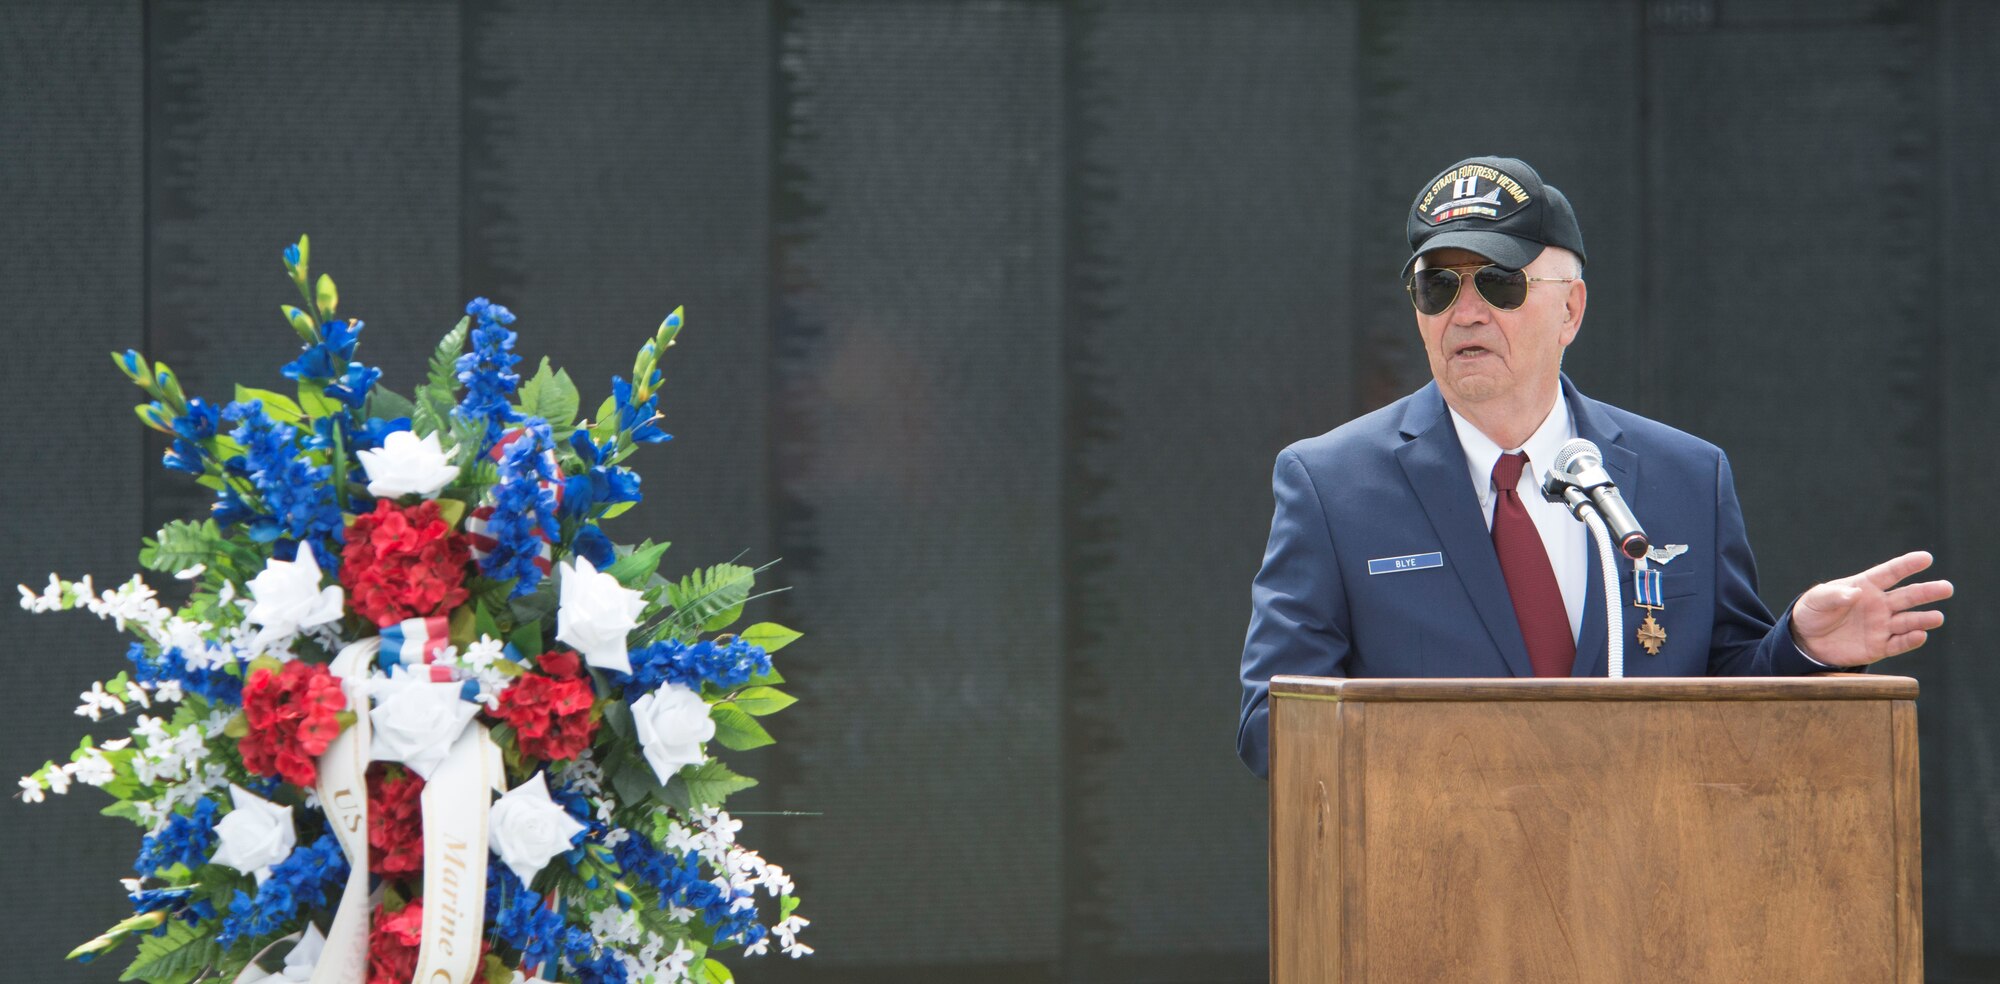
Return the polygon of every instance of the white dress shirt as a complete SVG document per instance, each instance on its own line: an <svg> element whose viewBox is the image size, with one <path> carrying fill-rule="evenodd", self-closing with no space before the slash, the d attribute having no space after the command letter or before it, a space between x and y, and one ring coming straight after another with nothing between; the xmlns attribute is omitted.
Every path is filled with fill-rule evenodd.
<svg viewBox="0 0 2000 984"><path fill-rule="evenodd" d="M1563 504L1547 502L1540 490L1540 481L1562 446L1576 436L1570 411L1560 393L1540 426L1520 448L1503 449L1453 409L1449 411L1465 456L1472 486L1476 493L1489 531L1492 527L1496 497L1491 471L1501 455L1525 450L1529 462L1521 473L1518 494L1541 537L1563 599L1573 640L1579 637L1587 589L1589 540L1586 527L1571 516Z"/></svg>

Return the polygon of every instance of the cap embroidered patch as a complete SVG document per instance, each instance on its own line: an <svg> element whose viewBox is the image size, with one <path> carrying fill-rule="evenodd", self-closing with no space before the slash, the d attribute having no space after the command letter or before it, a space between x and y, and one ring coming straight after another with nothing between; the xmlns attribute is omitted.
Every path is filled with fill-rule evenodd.
<svg viewBox="0 0 2000 984"><path fill-rule="evenodd" d="M1445 172L1437 177L1420 200L1416 210L1420 220L1432 225L1463 218L1478 218L1496 221L1512 214L1528 204L1530 198L1525 188L1513 178L1493 167L1476 164L1466 164Z"/></svg>

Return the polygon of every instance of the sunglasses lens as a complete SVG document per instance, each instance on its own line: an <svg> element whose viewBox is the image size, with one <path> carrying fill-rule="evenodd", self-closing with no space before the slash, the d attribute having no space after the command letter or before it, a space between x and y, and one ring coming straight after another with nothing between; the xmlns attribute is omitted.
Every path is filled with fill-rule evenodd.
<svg viewBox="0 0 2000 984"><path fill-rule="evenodd" d="M1420 270L1413 274L1409 288L1414 305L1418 311L1426 315L1437 315L1448 309L1455 299L1459 288L1460 277L1456 271L1441 268Z"/></svg>
<svg viewBox="0 0 2000 984"><path fill-rule="evenodd" d="M1481 296L1493 307L1503 310L1512 310L1520 307L1526 299L1529 281L1525 271L1511 271L1493 266L1480 268L1474 276L1474 284Z"/></svg>

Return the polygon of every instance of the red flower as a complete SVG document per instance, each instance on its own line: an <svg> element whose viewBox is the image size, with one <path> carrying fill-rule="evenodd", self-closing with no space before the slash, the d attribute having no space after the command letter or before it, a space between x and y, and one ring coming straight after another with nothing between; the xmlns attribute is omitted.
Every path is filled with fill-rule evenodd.
<svg viewBox="0 0 2000 984"><path fill-rule="evenodd" d="M243 703L249 730L238 746L246 768L261 775L276 776L301 787L310 787L317 780L316 759L343 729L337 715L348 705L339 681L324 666L294 660L278 670L261 669L252 674L244 689Z"/></svg>
<svg viewBox="0 0 2000 984"><path fill-rule="evenodd" d="M514 728L520 749L526 755L552 762L573 759L588 747L597 723L592 717L593 690L588 680L577 678L561 679L537 673L526 673L500 694L498 707L493 714ZM552 653L543 656L539 662L546 667Z"/></svg>
<svg viewBox="0 0 2000 984"><path fill-rule="evenodd" d="M536 668L551 676L561 678L576 678L582 673L578 654L568 650L553 650L542 655L536 661Z"/></svg>
<svg viewBox="0 0 2000 984"><path fill-rule="evenodd" d="M422 899L414 899L394 914L386 913L383 906L377 906L369 941L369 966L367 984L409 984L415 973L418 950L421 941Z"/></svg>
<svg viewBox="0 0 2000 984"><path fill-rule="evenodd" d="M421 871L423 867L422 811L420 797L424 784L422 777L398 768L393 769L384 763L370 765L367 775L369 798L368 808L369 868L371 873L394 877L407 876Z"/></svg>
<svg viewBox="0 0 2000 984"><path fill-rule="evenodd" d="M444 614L466 600L465 575L471 556L467 541L441 518L435 500L405 509L387 500L378 500L374 512L357 516L347 529L340 576L351 609L382 628L407 619Z"/></svg>

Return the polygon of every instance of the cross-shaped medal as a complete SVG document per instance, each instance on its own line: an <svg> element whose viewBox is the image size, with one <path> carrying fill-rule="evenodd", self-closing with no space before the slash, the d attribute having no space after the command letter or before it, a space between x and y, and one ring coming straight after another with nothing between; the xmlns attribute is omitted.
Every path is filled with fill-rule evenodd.
<svg viewBox="0 0 2000 984"><path fill-rule="evenodd" d="M1666 642L1667 637L1665 629L1655 618L1653 614L1664 609L1660 571L1646 567L1644 561L1640 560L1635 564L1634 577L1634 605L1649 612L1637 630L1637 639L1649 655L1657 655Z"/></svg>

